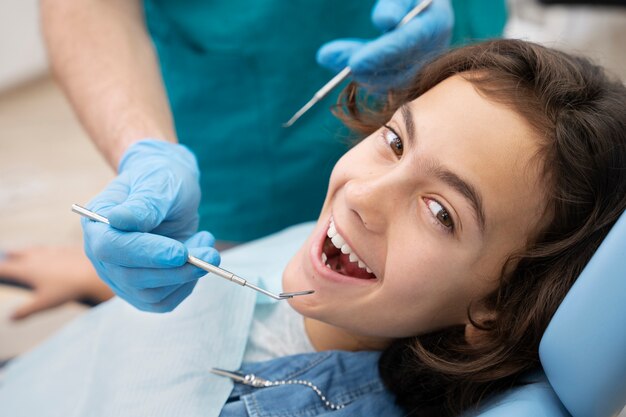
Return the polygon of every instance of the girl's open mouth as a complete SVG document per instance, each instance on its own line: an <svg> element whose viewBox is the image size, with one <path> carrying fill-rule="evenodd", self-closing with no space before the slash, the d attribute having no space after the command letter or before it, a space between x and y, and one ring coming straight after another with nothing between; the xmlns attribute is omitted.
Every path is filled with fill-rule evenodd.
<svg viewBox="0 0 626 417"><path fill-rule="evenodd" d="M350 246L346 242L345 238L338 233L332 216L321 249L321 263L333 271L348 277L362 279L375 279L377 278L369 267L364 263Z"/></svg>

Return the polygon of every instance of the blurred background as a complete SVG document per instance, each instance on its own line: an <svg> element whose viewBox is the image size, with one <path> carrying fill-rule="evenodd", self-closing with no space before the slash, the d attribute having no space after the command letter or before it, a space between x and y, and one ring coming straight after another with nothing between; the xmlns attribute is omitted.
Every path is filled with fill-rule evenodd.
<svg viewBox="0 0 626 417"><path fill-rule="evenodd" d="M113 172L98 153L78 123L69 105L49 74L44 46L39 29L38 4L37 0L0 0L0 253L35 245L77 245L82 241L78 216L70 212L71 203L85 203L113 177ZM549 5L533 0L508 0L508 21L504 36L533 40L569 51L588 55L605 65L613 74L626 81L626 8L609 6ZM0 283L0 362L11 358L39 343L70 319L82 313L87 307L78 303L70 303L17 322L10 319L11 313L31 296L29 289Z"/></svg>
<svg viewBox="0 0 626 417"><path fill-rule="evenodd" d="M77 122L68 103L49 75L44 45L39 31L38 0L0 0L0 256L1 252L38 245L70 245L82 242L79 217L69 211L72 202L85 203L113 177L113 172L98 153ZM14 286L0 285L0 361L8 359L36 344L87 307L73 303L30 317L18 323L9 318L14 310L31 296L30 291Z"/></svg>

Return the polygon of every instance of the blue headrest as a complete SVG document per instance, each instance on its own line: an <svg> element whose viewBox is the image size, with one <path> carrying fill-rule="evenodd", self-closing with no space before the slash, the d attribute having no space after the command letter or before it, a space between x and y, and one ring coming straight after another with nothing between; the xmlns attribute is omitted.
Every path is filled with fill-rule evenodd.
<svg viewBox="0 0 626 417"><path fill-rule="evenodd" d="M552 319L540 343L539 354L546 376L560 399L573 417L610 417L620 411L626 403L626 213L623 213L581 274Z"/></svg>
<svg viewBox="0 0 626 417"><path fill-rule="evenodd" d="M609 417L618 413L626 404L626 213L624 213L607 236L562 302L550 323L540 343L539 352L545 375L539 371L529 378L538 382L516 388L492 398L476 412L465 413L466 416L492 417L570 417L570 412L573 417Z"/></svg>
<svg viewBox="0 0 626 417"><path fill-rule="evenodd" d="M525 379L528 384L510 390L491 398L476 411L465 412L464 417L571 417L558 398L541 370L528 374Z"/></svg>

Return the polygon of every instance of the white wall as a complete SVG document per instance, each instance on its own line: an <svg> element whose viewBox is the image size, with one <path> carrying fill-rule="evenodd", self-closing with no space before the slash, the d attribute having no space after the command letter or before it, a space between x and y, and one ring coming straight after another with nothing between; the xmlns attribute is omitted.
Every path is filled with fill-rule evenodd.
<svg viewBox="0 0 626 417"><path fill-rule="evenodd" d="M529 40L577 54L588 56L626 82L626 7L590 6L547 6L541 5L535 0L508 0L509 16L504 36Z"/></svg>
<svg viewBox="0 0 626 417"><path fill-rule="evenodd" d="M0 0L0 91L30 79L46 72L47 68L45 53L39 30L38 0Z"/></svg>

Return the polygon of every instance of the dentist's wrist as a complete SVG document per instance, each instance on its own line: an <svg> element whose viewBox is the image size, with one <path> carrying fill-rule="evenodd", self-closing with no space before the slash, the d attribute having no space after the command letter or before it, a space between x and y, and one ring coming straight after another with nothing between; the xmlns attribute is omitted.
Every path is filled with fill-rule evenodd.
<svg viewBox="0 0 626 417"><path fill-rule="evenodd" d="M190 169L199 180L199 170L197 160L193 152L183 145L162 140L147 138L135 142L125 151L120 160L118 167L118 174L132 166L140 165L147 162L146 159L159 159L180 164Z"/></svg>

